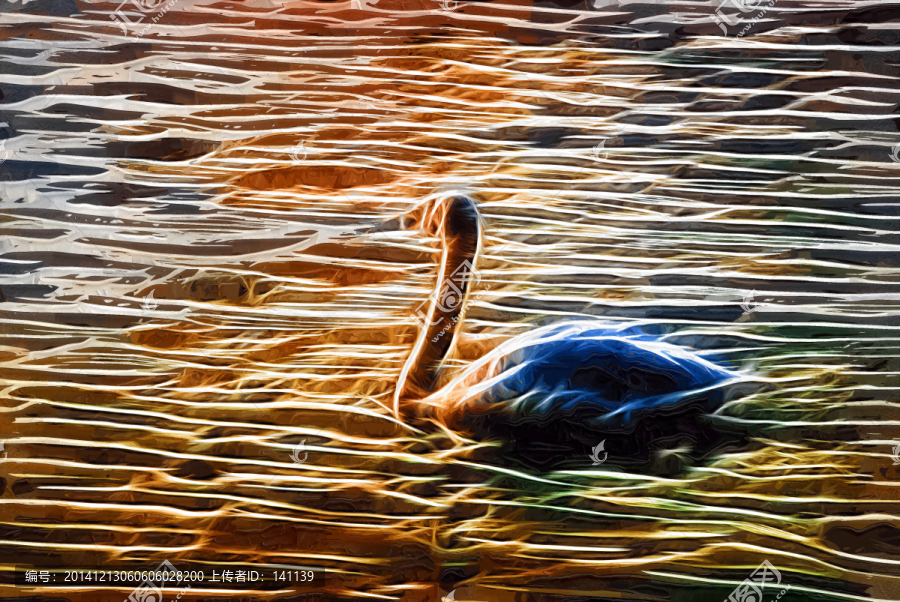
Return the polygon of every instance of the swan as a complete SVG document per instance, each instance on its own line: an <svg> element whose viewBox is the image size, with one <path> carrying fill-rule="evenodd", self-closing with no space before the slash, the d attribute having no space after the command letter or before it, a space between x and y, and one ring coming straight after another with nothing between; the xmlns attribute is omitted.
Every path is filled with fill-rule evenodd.
<svg viewBox="0 0 900 602"><path fill-rule="evenodd" d="M442 240L436 290L420 320L419 333L400 373L393 397L393 410L397 419L411 416L429 420L450 428L502 435L508 440L520 440L519 456L535 455L579 441L591 449L604 436L609 450L632 459L646 459L654 441L668 439L682 443L685 435L694 443L714 443L718 432L702 417L734 396L734 385L743 381L742 376L637 327L587 319L561 320L511 338L461 371L445 384L441 384L445 361L456 345L472 286L473 274L481 247L482 220L474 200L466 195L451 195L424 206L419 227Z"/></svg>

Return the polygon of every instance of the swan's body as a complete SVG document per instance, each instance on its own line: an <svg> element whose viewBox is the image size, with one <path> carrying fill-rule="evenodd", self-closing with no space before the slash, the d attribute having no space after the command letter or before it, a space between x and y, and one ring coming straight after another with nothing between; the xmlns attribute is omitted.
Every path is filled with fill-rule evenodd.
<svg viewBox="0 0 900 602"><path fill-rule="evenodd" d="M465 197L454 197L437 203L425 212L424 226L443 241L438 283L426 321L401 372L394 398L396 414L410 413L454 428L499 434L511 439L524 438L531 442L555 444L572 439L586 442L600 432L616 437L606 447L646 457L648 441L682 436L702 440L708 425L698 418L725 401L726 386L741 380L734 374L688 351L632 328L585 320L558 322L515 337L469 366L444 387L438 388L440 364L454 345L471 283L461 283L461 293L452 309L442 305L441 291L449 274L456 273L462 264L476 264L481 226L475 203ZM446 334L435 339L436 331Z"/></svg>
<svg viewBox="0 0 900 602"><path fill-rule="evenodd" d="M630 429L641 416L649 411L675 407L692 396L702 395L717 386L736 381L736 375L674 345L664 343L632 329L605 325L595 321L571 321L553 324L513 338L473 364L446 387L424 399L422 403L435 408L435 414L450 422L457 422L464 414L477 413L503 414L520 419L542 420L554 414L589 414L594 425L611 429Z"/></svg>

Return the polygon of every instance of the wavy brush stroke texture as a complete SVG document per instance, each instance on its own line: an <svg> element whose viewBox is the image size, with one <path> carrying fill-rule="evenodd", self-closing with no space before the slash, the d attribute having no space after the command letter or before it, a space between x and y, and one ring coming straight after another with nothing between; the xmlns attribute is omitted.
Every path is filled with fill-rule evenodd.
<svg viewBox="0 0 900 602"><path fill-rule="evenodd" d="M316 570L315 586L254 594L272 600L317 590L329 599L437 600L455 586L458 600L723 600L765 558L794 586L785 600L900 600L897 473L890 451L900 441L897 262L898 140L897 3L779 1L742 37L723 37L708 4L466 3L446 12L438 3L178 2L137 40L109 18L119 4L36 0L0 5L2 159L0 311L0 424L6 457L0 462L3 568L52 561L70 566L199 562L210 568L280 565ZM446 377L452 378L514 337L559 320L599 319L628 325L772 387L725 401L713 418L739 436L703 461L667 448L665 475L630 470L611 441L602 467L588 459L597 439L555 449L546 469L510 465L502 440L395 420L393 391L418 332L413 313L434 291L442 241L402 217L451 190L477 197L485 223L480 274ZM101 585L52 591L36 584L24 596L121 602L131 590ZM190 590L182 600L236 599L239 594L221 585L215 594ZM302 440L309 458L297 465L290 454Z"/></svg>

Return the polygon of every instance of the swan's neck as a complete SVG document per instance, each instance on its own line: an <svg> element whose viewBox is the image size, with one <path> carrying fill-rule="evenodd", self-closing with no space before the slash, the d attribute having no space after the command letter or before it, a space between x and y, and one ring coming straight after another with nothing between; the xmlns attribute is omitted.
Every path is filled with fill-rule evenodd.
<svg viewBox="0 0 900 602"><path fill-rule="evenodd" d="M454 196L437 202L427 210L422 223L423 229L436 235L441 240L441 254L436 288L430 300L418 311L419 332L412 350L401 371L394 397L394 412L399 418L401 405L406 399L423 397L438 387L443 362L456 344L468 297L472 286L473 272L480 245L480 218L473 200L464 196Z"/></svg>

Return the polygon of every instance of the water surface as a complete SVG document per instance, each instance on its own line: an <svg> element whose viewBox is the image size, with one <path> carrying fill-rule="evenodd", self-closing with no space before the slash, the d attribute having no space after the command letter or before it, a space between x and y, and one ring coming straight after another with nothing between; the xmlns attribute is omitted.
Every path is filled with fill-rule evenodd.
<svg viewBox="0 0 900 602"><path fill-rule="evenodd" d="M0 168L0 346L4 459L0 518L3 566L156 566L163 560L220 567L280 566L316 571L315 582L250 593L231 587L194 588L181 599L292 599L299 592L322 592L328 599L437 600L455 587L458 600L722 600L766 558L793 589L782 600L900 599L897 470L890 453L900 440L898 401L898 181L898 5L872 2L778 2L742 36L743 24L725 35L711 19L717 5L518 2L221 2L179 1L124 31L111 19L116 3L36 0L0 5L0 119L4 143ZM613 447L602 466L592 465L589 446L574 442L549 449L546 469L513 467L493 441L396 422L389 411L394 385L417 332L414 311L434 292L438 242L417 231L376 226L450 190L472 195L485 219L484 253L454 368L463 368L511 337L559 319L594 318L643 328L735 371L749 371L770 386L722 407L715 423L738 434L734 442L699 462L668 453L672 477L630 473ZM5 597L124 600L132 588L0 587Z"/></svg>

